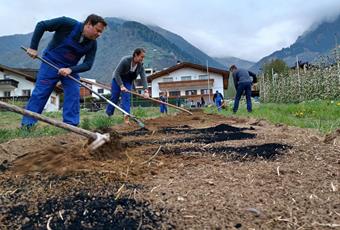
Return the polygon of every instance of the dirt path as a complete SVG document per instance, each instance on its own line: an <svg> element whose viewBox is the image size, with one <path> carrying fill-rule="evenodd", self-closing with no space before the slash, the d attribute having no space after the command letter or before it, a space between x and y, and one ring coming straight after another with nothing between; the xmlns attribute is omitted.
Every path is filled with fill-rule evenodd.
<svg viewBox="0 0 340 230"><path fill-rule="evenodd" d="M119 126L113 127L121 136L112 148L104 153L93 155L86 150L87 140L71 133L62 136L14 140L0 145L0 163L6 161L0 168L0 229L10 229L20 227L24 228L79 229L123 229L172 229L319 229L338 228L340 224L339 174L340 170L340 136L339 132L323 137L309 130L279 125L271 125L262 120L244 119L208 114L197 111L192 117L183 114L147 120L145 130L135 127Z"/></svg>

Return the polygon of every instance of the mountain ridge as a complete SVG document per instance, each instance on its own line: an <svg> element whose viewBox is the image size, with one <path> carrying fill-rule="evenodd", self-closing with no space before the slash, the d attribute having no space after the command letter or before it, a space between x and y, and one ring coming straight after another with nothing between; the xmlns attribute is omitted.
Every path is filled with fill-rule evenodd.
<svg viewBox="0 0 340 230"><path fill-rule="evenodd" d="M104 83L110 83L112 79L112 72L123 56L132 55L134 49L138 47L142 47L146 49L146 56L144 60L144 66L147 68L151 67L157 70L161 70L170 66L174 65L179 61L185 61L205 65L207 59L210 66L218 68L224 68L221 64L186 41L181 37L160 27L145 25L135 21L127 21L120 18L105 18L108 24L107 28L98 40L97 52L94 64L91 70L80 75L83 77L95 79ZM0 38L0 63L15 68L39 68L40 62L29 58L20 48L20 46L29 46L32 33L27 34L13 35L7 35ZM46 47L51 37L51 33L45 33L39 45L39 54Z"/></svg>
<svg viewBox="0 0 340 230"><path fill-rule="evenodd" d="M328 21L323 22L316 25L313 25L298 37L295 42L288 47L275 51L269 55L266 56L261 59L250 68L254 71L259 71L263 65L271 60L276 59L280 59L286 62L287 66L294 66L296 61L296 57L303 62L307 62L314 63L319 62L321 57L327 57L329 64L333 62L334 56L335 42L336 38L340 43L340 15L332 21L328 22Z"/></svg>

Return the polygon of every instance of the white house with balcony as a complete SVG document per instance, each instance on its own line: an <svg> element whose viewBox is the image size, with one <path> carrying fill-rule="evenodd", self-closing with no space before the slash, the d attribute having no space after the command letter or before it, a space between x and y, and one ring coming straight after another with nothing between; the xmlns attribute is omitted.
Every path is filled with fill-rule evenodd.
<svg viewBox="0 0 340 230"><path fill-rule="evenodd" d="M37 70L31 69L26 69L12 68L4 65L0 65L0 101L28 101L35 86L36 77L37 73ZM44 111L59 111L60 96L61 92L62 94L62 89L56 86L48 100L45 106Z"/></svg>
<svg viewBox="0 0 340 230"><path fill-rule="evenodd" d="M200 101L203 96L206 103L212 103L213 99L213 95L217 90L223 94L228 87L229 71L219 69L186 62L182 62L161 71L152 74L148 77L148 81L151 82L151 93L153 98L158 98L161 92L166 92L169 98L178 98L178 97L186 99L195 103Z"/></svg>

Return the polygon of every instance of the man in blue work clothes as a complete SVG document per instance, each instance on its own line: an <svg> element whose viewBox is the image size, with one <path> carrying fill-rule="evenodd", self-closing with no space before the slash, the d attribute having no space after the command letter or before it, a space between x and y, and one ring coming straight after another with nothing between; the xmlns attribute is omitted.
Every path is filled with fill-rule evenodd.
<svg viewBox="0 0 340 230"><path fill-rule="evenodd" d="M231 74L232 73L235 86L237 92L236 93L233 110L234 113L238 112L237 111L239 106L239 102L243 93L244 92L245 92L247 104L247 110L248 112L252 112L251 93L251 86L254 81L255 84L257 77L256 79L256 74L255 74L250 71L243 69L238 69L235 64L230 67Z"/></svg>
<svg viewBox="0 0 340 230"><path fill-rule="evenodd" d="M143 65L143 61L145 56L145 50L142 48L136 48L131 56L127 56L123 57L113 73L113 77L111 89L111 96L110 100L116 104L118 101L121 94L121 103L122 109L128 113L130 113L130 100L131 94L127 91L131 91L134 79L135 80L139 74L143 83L144 91L144 97L150 97L147 88L147 82L145 72ZM115 108L110 104L108 104L106 110L107 116L113 116ZM129 120L129 116L124 115L124 121L126 124L130 124Z"/></svg>
<svg viewBox="0 0 340 230"><path fill-rule="evenodd" d="M36 26L33 34L30 46L26 53L33 58L36 58L38 54L37 50L40 41L45 31L55 31L52 39L43 53L44 59L59 67L59 71L44 63L41 64L38 74L35 87L28 103L26 109L34 112L41 113L47 101L57 82L61 81L64 93L63 116L63 122L76 126L79 124L80 104L80 85L66 76L71 74L75 78L79 79L78 73L84 72L90 70L93 64L97 48L96 40L103 32L107 24L102 17L93 14L88 16L86 20L82 23L70 18L62 17L39 22ZM24 116L22 120L22 127L32 127L38 120L29 116ZM82 57L84 57L83 63L77 65Z"/></svg>
<svg viewBox="0 0 340 230"><path fill-rule="evenodd" d="M161 114L165 114L163 113L167 114L168 113L167 106L166 104L160 104L160 110ZM160 101L165 102L166 102L167 98L166 99L166 94L165 92L161 92L160 97L159 96Z"/></svg>
<svg viewBox="0 0 340 230"><path fill-rule="evenodd" d="M223 97L221 93L217 90L216 91L216 92L213 97L213 100L215 104L216 105L219 112L222 110L222 105Z"/></svg>

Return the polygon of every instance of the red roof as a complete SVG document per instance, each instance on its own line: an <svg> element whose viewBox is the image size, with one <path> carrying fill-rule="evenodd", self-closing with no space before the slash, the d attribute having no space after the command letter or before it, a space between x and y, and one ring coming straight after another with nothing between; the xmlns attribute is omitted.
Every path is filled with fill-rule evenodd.
<svg viewBox="0 0 340 230"><path fill-rule="evenodd" d="M35 83L36 81L36 76L38 72L39 71L35 69L23 68L14 68L3 65L0 64L0 70L2 71L7 70L5 71L11 72L23 77L27 80ZM53 89L58 93L60 93L63 91L61 87L59 85L55 85L57 86Z"/></svg>
<svg viewBox="0 0 340 230"><path fill-rule="evenodd" d="M3 65L0 64L0 70L4 71L5 70L9 72L11 72L19 75L25 77L25 79L26 79L32 82L35 82L37 72L38 72L37 70L29 69L25 69L13 68Z"/></svg>

